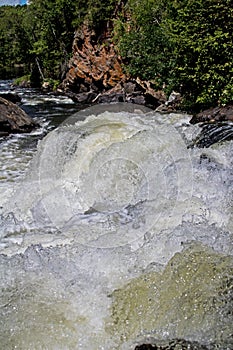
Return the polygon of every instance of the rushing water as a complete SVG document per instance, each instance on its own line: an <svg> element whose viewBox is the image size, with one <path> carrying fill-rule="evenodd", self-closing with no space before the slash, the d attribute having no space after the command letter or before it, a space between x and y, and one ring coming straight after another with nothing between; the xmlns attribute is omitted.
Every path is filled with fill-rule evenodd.
<svg viewBox="0 0 233 350"><path fill-rule="evenodd" d="M233 228L232 215L232 157L233 141L217 143L208 148L189 148L199 133L199 127L188 124L190 117L184 114L159 114L136 105L116 104L91 107L64 120L60 126L54 129L53 116L37 112L43 120L43 139L39 141L37 149L33 134L7 138L0 144L2 166L0 199L2 204L0 254L1 291L0 300L0 343L2 349L134 349L136 345L154 339L162 340L178 338L199 342L209 349L233 349L232 328L232 232ZM33 107L35 96L26 101L28 110ZM51 109L56 110L54 102Z"/></svg>

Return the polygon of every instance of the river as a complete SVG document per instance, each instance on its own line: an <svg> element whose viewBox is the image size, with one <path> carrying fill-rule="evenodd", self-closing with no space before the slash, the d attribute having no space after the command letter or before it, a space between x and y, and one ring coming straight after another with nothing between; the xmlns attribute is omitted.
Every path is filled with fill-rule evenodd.
<svg viewBox="0 0 233 350"><path fill-rule="evenodd" d="M128 104L98 105L78 111L79 107L66 97L43 94L35 90L17 90L22 97L23 108L39 122L42 127L30 134L14 135L1 139L0 199L1 213L0 242L0 267L1 281L0 304L0 344L2 349L48 349L61 350L69 349L88 350L133 349L142 343L180 339L197 342L209 349L231 350L233 346L232 331L233 317L232 270L232 248L233 214L232 191L233 141L215 143L207 148L189 147L200 133L199 126L189 125L190 115L177 113L160 114L143 107ZM8 82L1 82L1 90L9 88Z"/></svg>

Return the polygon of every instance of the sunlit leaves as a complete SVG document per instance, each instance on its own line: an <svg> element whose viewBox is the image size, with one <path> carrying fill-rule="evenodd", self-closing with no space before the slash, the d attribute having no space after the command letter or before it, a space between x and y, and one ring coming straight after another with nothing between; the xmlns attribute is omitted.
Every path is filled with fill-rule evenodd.
<svg viewBox="0 0 233 350"><path fill-rule="evenodd" d="M160 87L164 86L167 93L173 90L181 91L185 99L186 106L200 108L214 104L225 103L232 100L232 84L233 46L232 40L233 24L233 8L230 0L219 1L215 0L178 0L174 1L150 0L128 0L128 12L131 20L127 27L117 26L122 29L116 37L120 51L125 59L126 70L135 76L139 76L145 79L155 80Z"/></svg>

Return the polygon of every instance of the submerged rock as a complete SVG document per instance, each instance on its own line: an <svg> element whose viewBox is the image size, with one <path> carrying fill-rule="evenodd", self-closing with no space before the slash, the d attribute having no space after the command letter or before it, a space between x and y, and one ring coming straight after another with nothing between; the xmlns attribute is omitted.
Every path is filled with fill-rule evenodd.
<svg viewBox="0 0 233 350"><path fill-rule="evenodd" d="M1 97L0 98L0 133L4 134L17 133L24 133L29 132L38 127L38 124L20 108L20 107L13 103Z"/></svg>
<svg viewBox="0 0 233 350"><path fill-rule="evenodd" d="M233 139L233 104L228 105L223 107L217 107L208 109L197 114L192 116L191 121L190 119L190 124L199 124L201 130L199 134L189 147L193 147L195 146L201 148L206 148L218 142L228 141Z"/></svg>
<svg viewBox="0 0 233 350"><path fill-rule="evenodd" d="M201 127L201 131L197 137L189 147L193 147L195 146L201 148L207 148L216 143L220 142L233 140L233 123L231 122L217 122L213 123L205 123L200 125Z"/></svg>
<svg viewBox="0 0 233 350"><path fill-rule="evenodd" d="M192 342L197 340L205 345L212 346L212 342L218 349L230 349L233 344L231 339L232 323L232 258L217 253L208 248L195 245L182 252L175 254L162 273L152 272L140 276L121 289L116 290L112 295L113 299L112 315L113 321L109 327L114 334L120 334L121 338L128 342L132 339L138 339L137 345L144 341L143 334L152 336L156 339L163 340L163 334L170 338L179 339L187 339ZM193 347L180 347L179 349L200 349ZM176 349L176 347L169 347L165 349ZM154 349L164 349L162 346ZM142 347L137 349L147 349Z"/></svg>
<svg viewBox="0 0 233 350"><path fill-rule="evenodd" d="M156 341L152 343L147 343L139 345L135 347L135 350L207 350L207 347L203 346L196 342L191 342L181 339L172 339L174 340L162 341Z"/></svg>

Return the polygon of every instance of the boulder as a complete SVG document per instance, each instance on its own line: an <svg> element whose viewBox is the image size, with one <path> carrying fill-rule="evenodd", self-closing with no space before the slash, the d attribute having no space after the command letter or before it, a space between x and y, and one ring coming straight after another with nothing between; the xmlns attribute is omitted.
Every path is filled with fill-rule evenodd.
<svg viewBox="0 0 233 350"><path fill-rule="evenodd" d="M21 102L21 98L18 94L14 93L5 92L7 93L2 92L1 94L0 92L0 97L4 98L5 99L14 103L19 103Z"/></svg>
<svg viewBox="0 0 233 350"><path fill-rule="evenodd" d="M206 148L218 142L228 141L233 139L233 104L229 104L225 106L220 106L213 108L208 109L201 112L193 116L190 121L191 124L195 124L199 123L201 130L199 134L193 142L188 147L193 147Z"/></svg>
<svg viewBox="0 0 233 350"><path fill-rule="evenodd" d="M69 92L66 94L70 97L76 102L83 103L83 96L89 96L93 98L88 98L88 103L106 103L127 102L146 106L152 108L156 107L165 101L165 96L163 92L159 91L156 92L151 86L151 83L149 82L140 81L140 84L138 83L139 79L135 80L126 79L126 80L121 81L112 88L105 91L99 91L99 93L92 91L77 94Z"/></svg>
<svg viewBox="0 0 233 350"><path fill-rule="evenodd" d="M0 135L4 135L12 133L24 133L32 131L34 129L39 126L33 119L29 116L17 105L1 97L0 98Z"/></svg>
<svg viewBox="0 0 233 350"><path fill-rule="evenodd" d="M90 91L77 94L74 93L70 91L65 94L75 102L78 103L85 105L85 104L89 105L92 104L95 100L97 96L97 93Z"/></svg>
<svg viewBox="0 0 233 350"><path fill-rule="evenodd" d="M165 103L167 99L165 93L161 90L157 91L153 88L152 84L153 86L152 82L148 81L142 81L141 79L137 78L136 81L137 85L142 88L143 95L145 98L145 104L149 107L155 108Z"/></svg>
<svg viewBox="0 0 233 350"><path fill-rule="evenodd" d="M190 121L191 124L194 124L202 122L206 122L210 123L228 121L233 121L233 104L229 104L225 106L220 106L213 108L208 109L201 112L193 116L191 120Z"/></svg>
<svg viewBox="0 0 233 350"><path fill-rule="evenodd" d="M168 100L160 104L156 109L156 111L166 113L168 113L176 111L180 109L180 107L182 100L181 94L177 92L173 91L172 92L169 97Z"/></svg>

